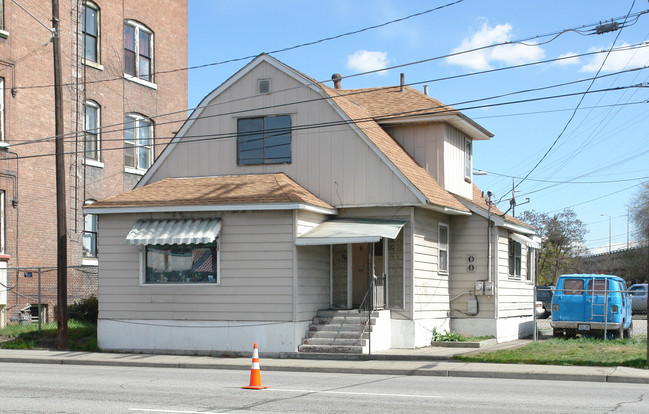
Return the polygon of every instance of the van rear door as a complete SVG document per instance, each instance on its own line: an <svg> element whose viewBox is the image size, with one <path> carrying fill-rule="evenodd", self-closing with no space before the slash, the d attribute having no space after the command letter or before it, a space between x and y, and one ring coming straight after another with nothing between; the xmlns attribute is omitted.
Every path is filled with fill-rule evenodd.
<svg viewBox="0 0 649 414"><path fill-rule="evenodd" d="M555 320L555 316L553 312L553 320L572 321L586 321L585 317L584 296L584 278L565 278L560 290L558 287L555 293L555 299L560 298L560 313Z"/></svg>
<svg viewBox="0 0 649 414"><path fill-rule="evenodd" d="M610 290L609 286L608 279L600 279L593 278L588 280L586 292L585 309L584 308L585 317L584 321L599 322L603 323L605 321L606 305L606 293Z"/></svg>

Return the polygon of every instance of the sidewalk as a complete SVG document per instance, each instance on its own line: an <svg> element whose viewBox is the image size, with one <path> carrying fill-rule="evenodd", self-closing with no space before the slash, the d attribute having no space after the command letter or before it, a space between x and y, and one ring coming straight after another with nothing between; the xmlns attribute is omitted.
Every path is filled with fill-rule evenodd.
<svg viewBox="0 0 649 414"><path fill-rule="evenodd" d="M438 348L429 347L415 350L392 350L374 354L368 359L327 359L319 354L307 358L293 354L271 357L266 357L261 353L261 369L267 371L312 372L367 374L497 378L632 383L642 383L649 384L649 370L645 370L622 367L590 367L510 364L467 363L450 360L450 356L461 353L474 352L477 348ZM40 350L20 350L0 349L0 362L85 365L123 366L170 368L216 369L251 370L251 357L221 358L198 356L145 354L99 353Z"/></svg>

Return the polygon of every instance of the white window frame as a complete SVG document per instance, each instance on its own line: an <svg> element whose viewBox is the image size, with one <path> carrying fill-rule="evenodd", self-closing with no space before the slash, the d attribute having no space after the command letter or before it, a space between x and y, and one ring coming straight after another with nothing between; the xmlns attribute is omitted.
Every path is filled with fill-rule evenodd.
<svg viewBox="0 0 649 414"><path fill-rule="evenodd" d="M146 283L146 245L141 245L139 248L139 256L140 268L139 285L142 287L186 286L194 288L198 286L202 287L205 286L220 286L221 282L221 276L220 259L221 255L220 236L217 237L215 241L216 245L216 280L212 283Z"/></svg>
<svg viewBox="0 0 649 414"><path fill-rule="evenodd" d="M534 284L535 280L536 264L536 249L535 249L527 245L527 263L526 269L527 273L526 278L526 282Z"/></svg>
<svg viewBox="0 0 649 414"><path fill-rule="evenodd" d="M265 79L258 79L258 84L257 91L258 95L268 95L272 93L272 84L271 79L267 78L263 78ZM266 92L262 92L262 84L264 83L267 82L268 87L268 91Z"/></svg>
<svg viewBox="0 0 649 414"><path fill-rule="evenodd" d="M449 250L450 240L449 225L445 223L439 223L438 226L438 273L445 274L449 274L450 262L450 254ZM444 251L446 258L446 269L442 268L442 254ZM442 228L444 228L446 233L446 242L442 244Z"/></svg>
<svg viewBox="0 0 649 414"><path fill-rule="evenodd" d="M84 1L82 11L82 21L85 21L85 12L86 8L90 8L96 11L96 24L97 30L96 45L96 60L86 59L85 46L86 33L82 26L82 55L83 63L89 66L95 67L99 69L104 69L101 65L101 51L100 47L101 43L101 28L100 24L101 20L101 11L98 5L93 2L89 1Z"/></svg>
<svg viewBox="0 0 649 414"><path fill-rule="evenodd" d="M6 29L5 14L5 4L4 0L0 0L0 37L5 39L9 37L9 33Z"/></svg>
<svg viewBox="0 0 649 414"><path fill-rule="evenodd" d="M519 242L508 237L508 268L509 278L514 279L520 280L522 277L522 244ZM516 245L519 245L520 254L518 257L518 267L516 260ZM513 258L512 256L512 242L514 247L513 253ZM513 263L513 269L511 268ZM512 258L514 259L512 263Z"/></svg>
<svg viewBox="0 0 649 414"><path fill-rule="evenodd" d="M465 138L464 149L464 164L465 169L464 173L466 181L471 182L472 180L472 144L471 139Z"/></svg>
<svg viewBox="0 0 649 414"><path fill-rule="evenodd" d="M134 113L128 113L124 116L129 120L134 122L133 133L133 141L126 141L126 121L125 124L124 147L124 153L127 149L127 142L135 147L134 154L134 166L127 166L125 162L125 171L131 173L142 175L151 167L155 158L154 150L155 151L154 125L153 121L149 118L143 115ZM145 169L139 165L139 154L142 148L147 147L145 146L139 145L139 138L140 124L143 120L149 123L149 133L151 141L148 147L150 151L149 154L148 164Z"/></svg>
<svg viewBox="0 0 649 414"><path fill-rule="evenodd" d="M101 160L101 106L97 102L90 100L84 101L83 124L83 129L84 133L83 142L84 147L83 152L83 159L85 164L103 168L104 164ZM91 129L96 131L97 159L89 158L86 155L86 142L87 132L89 129L87 123L87 107L95 108L97 112L96 120L97 124Z"/></svg>
<svg viewBox="0 0 649 414"><path fill-rule="evenodd" d="M84 214L84 227L82 247L83 260L90 259L97 259L98 251L98 233L97 229L98 225L98 215L94 214ZM85 243L86 236L87 234L91 235L94 239L94 252L92 252L92 247L90 250L86 250ZM90 229L87 228L87 218L90 218L94 226ZM91 253L86 256L86 252Z"/></svg>
<svg viewBox="0 0 649 414"><path fill-rule="evenodd" d="M125 79L156 89L155 78L154 36L154 32L144 25L134 20L125 20L124 24L134 28L135 66L135 75L133 75L126 73L125 68L126 62L124 62L124 75ZM150 38L149 42L150 56L150 67L151 81L140 78L139 57L139 34L141 30L149 34ZM124 31L122 33L124 37Z"/></svg>

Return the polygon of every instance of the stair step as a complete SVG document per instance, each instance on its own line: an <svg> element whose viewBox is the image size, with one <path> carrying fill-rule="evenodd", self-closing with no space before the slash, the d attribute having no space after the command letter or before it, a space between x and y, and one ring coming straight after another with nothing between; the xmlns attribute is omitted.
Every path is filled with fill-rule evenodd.
<svg viewBox="0 0 649 414"><path fill-rule="evenodd" d="M365 345L367 341L359 338L307 338L303 339L303 345L324 345L335 346L339 345L348 346L361 346Z"/></svg>
<svg viewBox="0 0 649 414"><path fill-rule="evenodd" d="M340 325L344 324L355 325L366 325L368 320L367 318L357 317L339 317L341 316L333 317L322 317L316 316L313 320L313 324L335 324ZM376 325L376 318L373 318L369 320L372 325Z"/></svg>
<svg viewBox="0 0 649 414"><path fill-rule="evenodd" d="M309 331L319 331L342 332L354 332L359 334L365 330L365 326L361 325L349 325L327 324L311 324L309 327Z"/></svg>
<svg viewBox="0 0 649 414"><path fill-rule="evenodd" d="M337 331L315 330L306 332L307 338L318 338L322 339L327 338L353 339L358 339L359 337L363 339L368 339L370 334L366 331L363 331L362 333L354 331Z"/></svg>
<svg viewBox="0 0 649 414"><path fill-rule="evenodd" d="M330 345L301 345L297 348L299 352L322 353L355 353L359 354L362 353L362 346Z"/></svg>
<svg viewBox="0 0 649 414"><path fill-rule="evenodd" d="M324 317L326 318L330 317L343 316L343 317L347 316L351 317L356 316L361 316L367 318L367 311L358 312L358 310L321 310L316 314L320 317ZM378 317L380 313L376 312L372 312L372 317Z"/></svg>

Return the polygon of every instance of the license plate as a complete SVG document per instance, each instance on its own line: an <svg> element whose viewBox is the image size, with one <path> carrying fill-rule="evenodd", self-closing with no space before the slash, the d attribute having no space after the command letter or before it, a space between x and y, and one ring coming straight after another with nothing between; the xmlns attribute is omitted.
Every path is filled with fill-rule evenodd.
<svg viewBox="0 0 649 414"><path fill-rule="evenodd" d="M581 331L589 331L590 329L590 324L578 324L578 330Z"/></svg>

